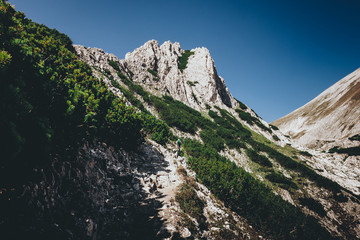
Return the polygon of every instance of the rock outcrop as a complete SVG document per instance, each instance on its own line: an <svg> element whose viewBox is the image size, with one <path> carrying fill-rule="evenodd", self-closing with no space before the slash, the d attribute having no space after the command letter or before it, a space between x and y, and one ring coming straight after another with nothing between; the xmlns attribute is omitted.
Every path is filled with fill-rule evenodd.
<svg viewBox="0 0 360 240"><path fill-rule="evenodd" d="M185 69L179 69L179 58L183 55L184 51L177 42L173 43L169 41L164 42L160 47L156 40L150 40L140 47L131 52L127 53L124 59L118 61L120 69L132 77L133 81L140 84L148 90L156 94L163 95L167 94L195 109L205 108L205 104L232 107L237 106L237 102L231 95L225 84L224 80L218 75L212 58L208 49L204 48L196 48L191 50L193 53L189 58ZM75 46L75 48L81 58L91 65L97 66L101 69L108 65L109 60L116 61L116 57L111 54L105 54L102 49L90 48L88 49L81 46Z"/></svg>

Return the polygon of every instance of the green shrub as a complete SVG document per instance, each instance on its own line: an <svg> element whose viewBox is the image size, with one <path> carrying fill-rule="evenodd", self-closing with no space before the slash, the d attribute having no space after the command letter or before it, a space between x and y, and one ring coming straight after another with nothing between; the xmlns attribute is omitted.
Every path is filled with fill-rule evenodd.
<svg viewBox="0 0 360 240"><path fill-rule="evenodd" d="M314 235L319 239L332 239L331 235L315 221L315 219L302 213L301 211L275 194L261 182L257 180L244 170L226 158L219 155L217 151L210 146L206 146L194 140L186 139L183 146L189 157L188 163L192 170L196 172L196 177L206 186L210 189L213 194L221 200L234 211L244 217L252 224L256 227L264 230L272 235L274 239L312 239Z"/></svg>
<svg viewBox="0 0 360 240"><path fill-rule="evenodd" d="M185 50L181 56L179 57L178 62L179 68L181 71L182 72L186 67L188 62L188 58L195 53L189 50Z"/></svg>
<svg viewBox="0 0 360 240"><path fill-rule="evenodd" d="M180 102L175 100L169 96L165 96L161 98L155 96L151 96L150 101L155 107L158 112L159 112L161 119L165 121L169 126L173 126L179 129L179 130L193 134L197 131L198 127L202 128L206 128L214 124L209 120L205 118L197 111Z"/></svg>
<svg viewBox="0 0 360 240"><path fill-rule="evenodd" d="M158 77L158 72L153 70L149 68L146 70L155 77Z"/></svg>
<svg viewBox="0 0 360 240"><path fill-rule="evenodd" d="M216 129L217 134L222 137L228 147L233 149L246 148L245 141L251 137L251 132L246 129L234 118L226 111L220 109L221 117L215 112L211 110L208 111L209 116L213 118L216 125L212 125L211 128Z"/></svg>
<svg viewBox="0 0 360 240"><path fill-rule="evenodd" d="M262 143L257 142L251 139L248 142L250 143L254 150L258 151L267 152L268 156L278 162L282 166L286 168L299 172L305 177L307 177L311 180L315 182L318 186L326 188L333 191L337 192L342 188L336 183L329 179L319 175L313 170L308 167L302 163L296 161L289 157L266 145Z"/></svg>
<svg viewBox="0 0 360 240"><path fill-rule="evenodd" d="M278 136L274 134L272 136L275 141L279 141L280 140Z"/></svg>
<svg viewBox="0 0 360 240"><path fill-rule="evenodd" d="M144 113L142 114L143 124L143 128L147 133L151 135L151 139L162 145L164 145L170 141L168 140L173 140L175 137L170 130L169 126L165 123L163 121L159 120L151 114Z"/></svg>
<svg viewBox="0 0 360 240"><path fill-rule="evenodd" d="M353 136L348 138L349 140L354 141L360 141L360 134L357 134Z"/></svg>
<svg viewBox="0 0 360 240"><path fill-rule="evenodd" d="M29 176L26 171L30 171L34 166L39 167L45 166L55 156L59 156L59 161L75 159L78 148L86 141L91 142L95 139L117 146L128 148L134 148L142 141L141 128L141 120L133 108L127 107L124 101L116 97L102 81L93 77L91 68L85 63L80 61L73 48L71 39L66 35L25 18L24 14L16 11L7 3L0 1L1 28L0 41L1 45L0 90L1 103L0 108L0 122L1 142L7 142L1 147L2 157L0 169L0 175L10 183L16 176L19 183L23 178L18 176Z"/></svg>
<svg viewBox="0 0 360 240"><path fill-rule="evenodd" d="M111 78L113 79L110 79L112 86L116 88L121 89L122 87L119 82L118 83L115 79Z"/></svg>
<svg viewBox="0 0 360 240"><path fill-rule="evenodd" d="M153 75L153 80L157 82L160 80L158 74L159 73L151 69L147 69L148 72Z"/></svg>
<svg viewBox="0 0 360 240"><path fill-rule="evenodd" d="M312 157L312 154L308 153L310 152L304 151L300 151L299 153L304 156L311 157Z"/></svg>
<svg viewBox="0 0 360 240"><path fill-rule="evenodd" d="M127 85L130 90L137 93L138 94L142 97L144 101L149 102L150 102L150 94L141 86L131 81L126 77L125 78L121 78L122 82Z"/></svg>
<svg viewBox="0 0 360 240"><path fill-rule="evenodd" d="M243 110L246 110L247 108L247 106L240 101L236 99L235 99L238 103L240 108Z"/></svg>
<svg viewBox="0 0 360 240"><path fill-rule="evenodd" d="M127 76L122 73L123 72L118 71L117 74L120 78L120 79L124 81L124 80L128 80Z"/></svg>
<svg viewBox="0 0 360 240"><path fill-rule="evenodd" d="M274 130L278 130L280 129L276 126L271 124L269 124L270 128L272 128Z"/></svg>
<svg viewBox="0 0 360 240"><path fill-rule="evenodd" d="M327 152L332 153L336 153L347 154L349 156L359 156L360 154L360 146L351 147L347 148L340 148L337 146L336 146L332 148Z"/></svg>
<svg viewBox="0 0 360 240"><path fill-rule="evenodd" d="M216 132L218 135L222 137L225 142L226 145L231 149L235 149L246 148L246 144L241 139L241 134L235 130L231 129L228 129L221 126L219 126L218 128L217 126Z"/></svg>
<svg viewBox="0 0 360 240"><path fill-rule="evenodd" d="M116 72L121 72L120 68L119 67L118 62L111 60L108 61L108 62L110 66L114 68L114 70L118 71Z"/></svg>
<svg viewBox="0 0 360 240"><path fill-rule="evenodd" d="M109 78L111 75L111 73L109 69L104 69L104 71L107 75Z"/></svg>
<svg viewBox="0 0 360 240"><path fill-rule="evenodd" d="M257 163L262 166L267 167L272 167L272 164L267 157L259 154L255 151L251 149L246 149L246 153L251 160Z"/></svg>
<svg viewBox="0 0 360 240"><path fill-rule="evenodd" d="M251 116L251 114L241 110L237 109L234 110L238 113L238 114L241 119L245 121L250 125L254 125L255 124L262 129L269 132L270 133L272 133L272 130L264 125L258 118Z"/></svg>
<svg viewBox="0 0 360 240"><path fill-rule="evenodd" d="M212 130L210 129L205 129L200 132L200 136L203 141L205 145L208 145L214 148L218 151L220 151L224 149L224 140L217 134Z"/></svg>
<svg viewBox="0 0 360 240"><path fill-rule="evenodd" d="M187 81L187 84L190 86L194 86L199 83L197 82L199 81L193 81L195 82L189 81Z"/></svg>
<svg viewBox="0 0 360 240"><path fill-rule="evenodd" d="M297 185L292 181L284 176L280 173L271 172L270 174L266 175L266 177L265 178L274 183L278 183L283 184L295 189L298 189Z"/></svg>

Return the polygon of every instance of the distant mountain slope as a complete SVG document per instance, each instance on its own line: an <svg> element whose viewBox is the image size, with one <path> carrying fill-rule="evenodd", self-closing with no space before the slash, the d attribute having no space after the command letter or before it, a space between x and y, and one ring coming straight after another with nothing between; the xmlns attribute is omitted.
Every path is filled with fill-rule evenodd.
<svg viewBox="0 0 360 240"><path fill-rule="evenodd" d="M273 122L273 124L279 127L284 133L289 135L300 144L312 147L320 147L324 144L335 141L343 141L350 137L360 133L360 69L357 69L326 90L310 102L289 114Z"/></svg>

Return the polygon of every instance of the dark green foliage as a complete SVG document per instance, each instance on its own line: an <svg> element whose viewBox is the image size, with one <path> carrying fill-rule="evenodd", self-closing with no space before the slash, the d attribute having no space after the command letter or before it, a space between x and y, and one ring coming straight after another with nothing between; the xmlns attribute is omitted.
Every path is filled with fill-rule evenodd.
<svg viewBox="0 0 360 240"><path fill-rule="evenodd" d="M178 60L179 68L181 71L182 72L186 67L188 62L188 58L195 53L189 50L185 50L181 56L180 56Z"/></svg>
<svg viewBox="0 0 360 240"><path fill-rule="evenodd" d="M339 147L337 146L333 147L334 148L329 149L328 153L336 153L338 151Z"/></svg>
<svg viewBox="0 0 360 240"><path fill-rule="evenodd" d="M218 151L220 151L224 149L224 140L217 134L212 130L210 129L205 129L200 132L200 136L203 141L205 145L208 145L214 148Z"/></svg>
<svg viewBox="0 0 360 240"><path fill-rule="evenodd" d="M133 93L133 92L123 87L120 86L118 87L124 95L127 100L135 107L139 109L143 112L149 113L148 112L146 108L145 108L143 104Z"/></svg>
<svg viewBox="0 0 360 240"><path fill-rule="evenodd" d="M1 1L0 10L0 49L1 55L0 80L0 114L1 150L2 154L0 170L1 182L20 181L24 172L35 166L42 166L48 163L52 156L60 154L63 159L71 161L78 147L86 141L91 141L95 138L113 145L129 148L135 148L142 139L140 132L142 123L139 115L133 109L126 106L123 100L117 98L107 87L103 82L93 77L91 68L80 60L75 54L69 38L59 32L25 18L24 14L17 12L8 4Z"/></svg>
<svg viewBox="0 0 360 240"><path fill-rule="evenodd" d="M124 95L127 100L135 107L139 109L144 112L148 113L147 109L143 106L142 102L137 98L136 97L133 93L133 92L121 86L115 79L111 79L111 84L115 87L119 89Z"/></svg>
<svg viewBox="0 0 360 240"><path fill-rule="evenodd" d="M129 78L125 77L120 79L128 86L131 91L135 92L140 95L143 99L144 101L149 102L150 100L150 94L145 90L140 85L136 84L128 79Z"/></svg>
<svg viewBox="0 0 360 240"><path fill-rule="evenodd" d="M115 79L111 78L113 79L110 79L112 86L116 88L121 89L122 87L119 82L118 83Z"/></svg>
<svg viewBox="0 0 360 240"><path fill-rule="evenodd" d="M210 110L211 108L211 106L206 103L205 102L205 106L207 110Z"/></svg>
<svg viewBox="0 0 360 240"><path fill-rule="evenodd" d="M197 103L199 103L197 98L195 94L195 93L192 92L192 96Z"/></svg>
<svg viewBox="0 0 360 240"><path fill-rule="evenodd" d="M194 134L199 127L204 128L208 127L212 125L211 121L205 118L197 111L180 102L175 100L169 96L165 96L161 98L155 96L151 96L150 100L160 114L161 119L165 121L169 126L173 126L177 128L182 131Z"/></svg>
<svg viewBox="0 0 360 240"><path fill-rule="evenodd" d="M151 69L147 69L148 72L153 75L154 78L152 79L157 82L158 81L160 80L157 72Z"/></svg>
<svg viewBox="0 0 360 240"><path fill-rule="evenodd" d="M199 83L197 82L199 81L193 81L195 82L189 81L187 81L187 84L190 86L194 86Z"/></svg>
<svg viewBox="0 0 360 240"><path fill-rule="evenodd" d="M170 130L169 126L167 124L153 116L154 115L144 113L143 115L142 113L143 123L143 128L151 137L151 139L162 145L165 145L169 140L173 140L176 138L175 137Z"/></svg>
<svg viewBox="0 0 360 240"><path fill-rule="evenodd" d="M267 167L272 167L272 164L266 156L261 155L255 151L251 149L246 149L246 153L251 160L257 163L262 166Z"/></svg>
<svg viewBox="0 0 360 240"><path fill-rule="evenodd" d="M136 98L133 92L135 92L142 96L144 100L149 100L149 93L140 86L132 82L126 78L121 80L130 88L128 89L121 86L118 82L113 79L111 81L112 85L117 88L121 90L125 97L132 105L136 107L142 111L142 126L146 133L149 134L151 139L164 146L170 140L174 140L174 136L170 130L169 126L165 123L163 121L159 120L148 112L149 111L145 108L140 100Z"/></svg>
<svg viewBox="0 0 360 240"><path fill-rule="evenodd" d="M251 114L246 112L239 109L234 110L236 111L241 119L245 121L250 125L256 124L258 126L262 129L271 133L272 133L272 130L264 125L258 118L251 116Z"/></svg>
<svg viewBox="0 0 360 240"><path fill-rule="evenodd" d="M151 69L148 68L147 71L155 77L158 77L158 75L157 71L155 71Z"/></svg>
<svg viewBox="0 0 360 240"><path fill-rule="evenodd" d="M220 126L216 128L216 133L223 138L227 146L231 149L235 149L246 148L246 146L244 142L243 142L241 138L241 134L235 130L231 129L228 129Z"/></svg>
<svg viewBox="0 0 360 240"><path fill-rule="evenodd" d="M243 141L245 141L251 137L251 133L246 129L235 119L227 112L223 110L219 109L222 115L221 117L215 112L211 110L209 110L209 116L212 117L217 125L212 128L216 129L216 133L223 138L225 142L228 147L233 149L246 148L246 146Z"/></svg>
<svg viewBox="0 0 360 240"><path fill-rule="evenodd" d="M322 205L318 202L312 198L300 198L298 199L300 203L300 204L307 207L311 210L319 214L320 217L322 217L326 216L326 213Z"/></svg>
<svg viewBox="0 0 360 240"><path fill-rule="evenodd" d="M348 139L352 141L360 141L360 134L357 134L349 138Z"/></svg>
<svg viewBox="0 0 360 240"><path fill-rule="evenodd" d="M302 163L298 162L287 156L279 152L271 147L261 143L255 141L251 139L251 140L248 141L252 146L254 150L259 151L266 152L270 158L271 158L278 162L279 164L288 169L294 170L301 173L304 177L308 177L311 180L317 183L318 186L327 188L327 189L338 192L341 188L338 184L332 181L331 180L319 175L307 166Z"/></svg>
<svg viewBox="0 0 360 240"><path fill-rule="evenodd" d="M108 62L110 66L114 68L114 70L117 70L115 71L120 72L120 69L118 63L112 60L109 60Z"/></svg>
<svg viewBox="0 0 360 240"><path fill-rule="evenodd" d="M304 156L311 157L312 157L312 154L308 153L310 152L304 151L300 151L299 153Z"/></svg>
<svg viewBox="0 0 360 240"><path fill-rule="evenodd" d="M331 153L336 153L347 154L349 156L359 156L360 154L360 146L345 148L340 148L336 146L336 147L331 148L328 152Z"/></svg>
<svg viewBox="0 0 360 240"><path fill-rule="evenodd" d="M278 130L280 129L276 126L271 124L268 125L274 130Z"/></svg>
<svg viewBox="0 0 360 240"><path fill-rule="evenodd" d="M234 163L224 157L220 156L216 150L209 146L205 146L194 140L186 139L184 142L184 148L189 156L188 162L190 166L196 173L197 178L206 186L210 189L213 194L221 200L234 211L246 218L252 224L271 233L275 239L312 239L315 235L319 239L331 239L331 235L324 229L311 217L305 215L298 209L274 194L262 183L254 178L248 173Z"/></svg>
<svg viewBox="0 0 360 240"><path fill-rule="evenodd" d="M295 189L298 189L297 185L292 181L284 176L280 173L271 172L270 174L266 175L266 177L265 178L274 183L278 183L283 184Z"/></svg>
<svg viewBox="0 0 360 240"><path fill-rule="evenodd" d="M117 74L120 78L120 79L124 80L128 80L127 76L121 72L119 71L118 70Z"/></svg>
<svg viewBox="0 0 360 240"><path fill-rule="evenodd" d="M110 78L111 74L111 73L109 69L104 69L104 71Z"/></svg>
<svg viewBox="0 0 360 240"><path fill-rule="evenodd" d="M272 136L275 141L279 141L280 140L278 136L274 134Z"/></svg>
<svg viewBox="0 0 360 240"><path fill-rule="evenodd" d="M158 97L152 96L150 99L153 104L158 112L159 112L161 119L165 121L169 126L173 126L179 129L179 130L193 134L197 131L197 127L190 115L185 111L184 110L175 108Z"/></svg>
<svg viewBox="0 0 360 240"><path fill-rule="evenodd" d="M240 108L244 110L248 109L247 108L247 106L240 101L236 99L235 99L239 104Z"/></svg>

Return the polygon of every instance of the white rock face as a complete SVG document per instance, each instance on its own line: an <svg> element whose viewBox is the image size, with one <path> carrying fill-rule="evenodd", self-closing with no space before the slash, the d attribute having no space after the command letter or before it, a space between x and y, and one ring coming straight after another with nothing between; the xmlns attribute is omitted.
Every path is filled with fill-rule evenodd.
<svg viewBox="0 0 360 240"><path fill-rule="evenodd" d="M153 94L160 96L165 95L169 95L189 106L197 110L203 110L207 112L206 105L217 106L230 112L241 122L253 130L272 140L272 135L255 125L250 125L236 116L238 115L235 111L239 104L233 97L226 86L223 78L218 75L212 58L208 49L204 47L192 49L193 54L188 58L188 62L185 69L179 70L179 59L185 51L181 49L180 44L167 41L160 46L156 40L150 40L140 47L126 54L125 59L118 59L114 54L105 53L102 49L94 48L89 48L79 45L74 45L75 50L80 58L96 69L93 74L107 83L112 91L119 96L123 94L116 88L112 87L108 78L103 76L100 71L104 72L106 70L110 71L115 80L121 82L115 69L109 65L109 61L117 62L120 70L136 83L140 85ZM260 122L269 127L267 123L260 118L249 108L244 110L254 117L258 118ZM277 136L281 139L280 144L284 145L289 142L281 134Z"/></svg>
<svg viewBox="0 0 360 240"><path fill-rule="evenodd" d="M235 100L231 95L228 90L223 79L217 75L213 60L208 50L203 47L190 50L195 53L189 57L188 61L187 68L181 71L178 64L179 58L184 52L180 47L179 43L172 43L169 41L164 42L160 47L156 40L150 40L143 45L132 52L126 54L125 59L120 61L121 65L128 69L134 74L132 77L135 82L147 84L143 85L149 90L155 90L162 94L168 94L177 100L181 101L191 107L197 109L201 107L205 107L205 103L210 104L215 104L219 106L224 106L231 107L237 104ZM147 71L148 69L157 72L157 78Z"/></svg>
<svg viewBox="0 0 360 240"><path fill-rule="evenodd" d="M327 144L336 141L333 145L342 144L347 138L360 133L360 68L345 77L322 93L310 102L284 117L273 122L273 124L278 126L284 133L293 137L299 144L314 148L321 148L324 144L331 148L331 146Z"/></svg>

